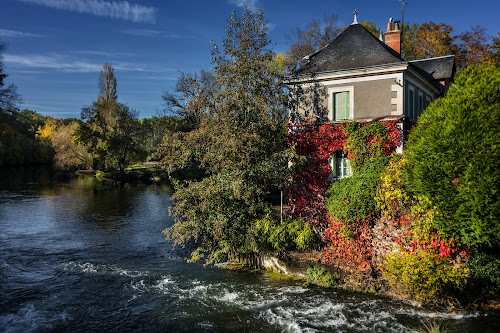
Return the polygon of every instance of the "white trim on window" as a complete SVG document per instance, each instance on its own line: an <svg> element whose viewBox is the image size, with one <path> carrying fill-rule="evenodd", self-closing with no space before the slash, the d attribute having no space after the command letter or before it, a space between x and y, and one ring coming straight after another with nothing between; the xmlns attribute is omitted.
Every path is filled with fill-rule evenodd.
<svg viewBox="0 0 500 333"><path fill-rule="evenodd" d="M329 87L328 90L328 118L330 121L334 120L333 117L333 97L334 93L345 92L349 92L349 120L354 120L354 86L343 86L339 87Z"/></svg>

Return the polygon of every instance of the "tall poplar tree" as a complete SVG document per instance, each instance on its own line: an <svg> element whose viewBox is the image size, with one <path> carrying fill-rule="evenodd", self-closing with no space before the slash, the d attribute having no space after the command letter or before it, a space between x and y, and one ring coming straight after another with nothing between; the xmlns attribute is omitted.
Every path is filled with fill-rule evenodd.
<svg viewBox="0 0 500 333"><path fill-rule="evenodd" d="M93 162L93 168L98 170L109 171L119 170L123 179L125 174L125 170L131 159L138 151L139 146L136 138L138 134L138 127L137 112L132 110L127 106L117 101L117 85L113 67L109 64L104 64L100 74L98 83L99 93L97 99L93 104L82 109L81 116L83 122L76 134L77 141L85 145L92 156Z"/></svg>

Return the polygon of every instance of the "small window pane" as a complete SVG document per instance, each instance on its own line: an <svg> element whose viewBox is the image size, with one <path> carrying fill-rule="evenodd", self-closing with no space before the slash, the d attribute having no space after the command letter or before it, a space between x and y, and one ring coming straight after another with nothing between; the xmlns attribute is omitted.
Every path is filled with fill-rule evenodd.
<svg viewBox="0 0 500 333"><path fill-rule="evenodd" d="M414 91L410 89L408 95L408 114L409 118L413 120L414 118Z"/></svg>
<svg viewBox="0 0 500 333"><path fill-rule="evenodd" d="M424 96L420 95L418 97L418 116L420 116L422 114L423 110L423 97Z"/></svg>

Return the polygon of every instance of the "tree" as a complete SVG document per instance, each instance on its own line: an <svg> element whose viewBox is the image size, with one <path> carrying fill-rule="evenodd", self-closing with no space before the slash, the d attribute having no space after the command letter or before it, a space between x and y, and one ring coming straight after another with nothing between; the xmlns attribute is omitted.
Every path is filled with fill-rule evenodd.
<svg viewBox="0 0 500 333"><path fill-rule="evenodd" d="M490 37L486 33L486 29L476 25L469 30L459 35L458 38L460 44L459 49L459 53L460 55L458 63L458 68L464 68L470 65L478 65L491 58L492 54L491 46L488 44Z"/></svg>
<svg viewBox="0 0 500 333"><path fill-rule="evenodd" d="M54 168L61 170L69 170L88 169L92 167L92 157L85 146L81 144L76 144L74 141L74 137L80 125L76 121L66 125L62 125L58 127L50 138L52 146L55 150L54 163Z"/></svg>
<svg viewBox="0 0 500 333"><path fill-rule="evenodd" d="M409 137L407 149L409 163L406 169L406 183L414 196L425 196L440 212L436 219L437 227L443 234L451 236L464 244L472 246L497 248L500 244L500 203L498 193L500 186L500 137L497 132L500 127L500 68L484 65L480 67L470 66L459 74L445 97L437 100L422 115Z"/></svg>
<svg viewBox="0 0 500 333"><path fill-rule="evenodd" d="M159 147L165 143L165 140L179 130L183 130L185 126L181 118L173 116L162 116L159 114L150 118L144 118L139 120L140 128L140 143L141 149L146 153L147 159L158 160L159 156L156 153Z"/></svg>
<svg viewBox="0 0 500 333"><path fill-rule="evenodd" d="M442 24L437 24L431 21L421 25L416 32L415 55L416 59L421 59L444 56L457 53L457 47L455 43L455 38L452 34L454 29L449 25L441 23Z"/></svg>
<svg viewBox="0 0 500 333"><path fill-rule="evenodd" d="M417 32L419 28L419 25L414 23L411 25L405 23L402 28L401 51L401 57L407 61L418 60L418 57L416 49L417 41Z"/></svg>
<svg viewBox="0 0 500 333"><path fill-rule="evenodd" d="M499 32L497 37L493 38L493 40L491 48L492 48L491 60L494 65L498 67L500 66L500 32Z"/></svg>
<svg viewBox="0 0 500 333"><path fill-rule="evenodd" d="M193 239L198 242L199 249L192 254L193 259L198 259L204 254L208 254L208 261L219 261L231 255L244 255L256 252L256 243L253 237L253 228L256 220L265 217L270 204L267 200L268 195L282 187L287 177L287 158L285 141L287 120L283 86L274 69L274 54L267 48L270 43L266 35L266 22L261 11L254 14L246 9L240 17L233 13L228 21L222 51L215 44L212 51L216 91L213 104L197 129L184 133L177 133L164 148L163 167L173 175L182 170L194 166L200 170L198 176L186 181L175 178L176 190L173 196L175 201L174 216L176 224L166 232L179 245Z"/></svg>
<svg viewBox="0 0 500 333"><path fill-rule="evenodd" d="M300 64L303 57L327 45L337 37L343 29L339 27L337 16L333 14L327 15L325 14L322 21L314 19L304 28L297 27L289 34L285 36L286 40L290 47L286 55L287 63L287 67L289 71L293 71Z"/></svg>
<svg viewBox="0 0 500 333"><path fill-rule="evenodd" d="M360 23L363 27L373 34L374 36L378 38L380 36L381 30L377 28L375 23L369 21L365 21L361 23Z"/></svg>
<svg viewBox="0 0 500 333"><path fill-rule="evenodd" d="M166 91L162 96L165 107L165 111L175 114L185 120L188 130L199 128L202 118L208 111L214 103L215 86L213 74L209 71L202 70L200 74L189 75L181 72L176 84L175 92L170 92Z"/></svg>
<svg viewBox="0 0 500 333"><path fill-rule="evenodd" d="M103 66L103 70L101 70L98 83L99 94L97 99L97 103L102 104L109 104L116 103L118 98L117 93L117 85L113 67L110 64L106 63Z"/></svg>
<svg viewBox="0 0 500 333"><path fill-rule="evenodd" d="M76 141L85 145L93 158L93 168L106 171L119 170L122 178L125 176L125 168L135 154L139 153L138 146L136 138L138 134L138 114L125 105L117 102L116 81L111 64L105 64L99 78L99 94L96 102L89 106L83 108L81 114L83 122L76 134Z"/></svg>
<svg viewBox="0 0 500 333"><path fill-rule="evenodd" d="M10 111L14 109L17 104L21 102L21 98L17 92L17 87L13 84L6 86L4 80L8 75L4 73L3 68L3 53L6 47L4 43L0 42L0 111Z"/></svg>

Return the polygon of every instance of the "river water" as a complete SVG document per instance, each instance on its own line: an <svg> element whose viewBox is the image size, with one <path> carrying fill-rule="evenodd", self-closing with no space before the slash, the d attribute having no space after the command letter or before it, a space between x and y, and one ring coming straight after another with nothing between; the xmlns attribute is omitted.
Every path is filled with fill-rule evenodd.
<svg viewBox="0 0 500 333"><path fill-rule="evenodd" d="M305 288L297 281L273 278L261 273L244 273L186 263L190 249L174 248L160 232L174 223L167 214L171 203L168 188L160 186L128 185L123 188L102 186L90 178L61 179L42 169L21 169L1 170L0 178L0 332L120 332L137 331L160 332L402 332L417 331L422 321L435 320L446 321L453 332L500 332L500 323L494 318L437 313L412 307L397 301L379 297L316 287Z"/></svg>

